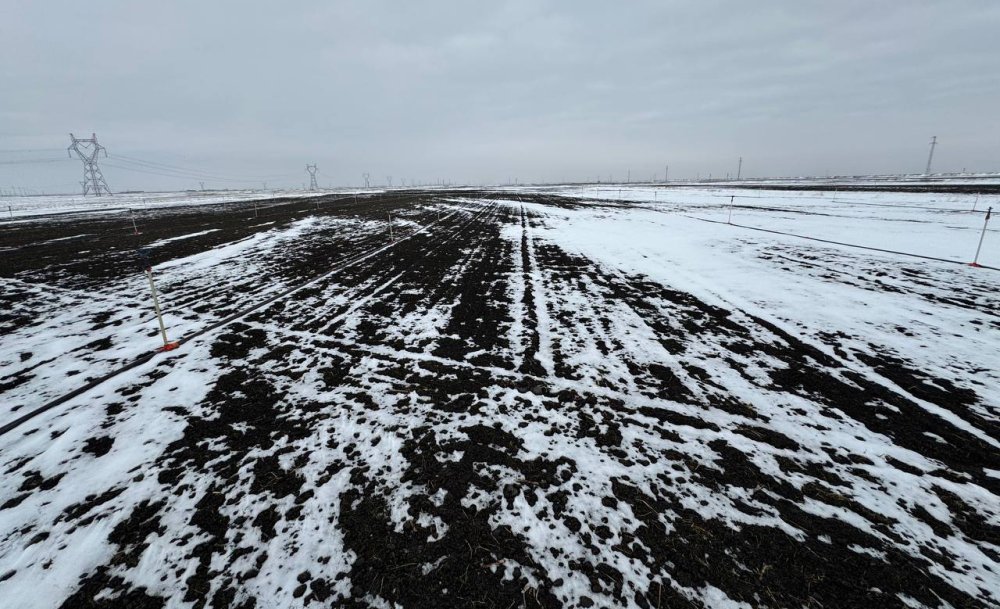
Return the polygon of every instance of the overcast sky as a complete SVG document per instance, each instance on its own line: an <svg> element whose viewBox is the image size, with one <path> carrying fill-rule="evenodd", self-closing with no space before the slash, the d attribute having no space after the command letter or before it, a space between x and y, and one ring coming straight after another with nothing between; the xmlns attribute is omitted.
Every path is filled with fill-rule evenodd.
<svg viewBox="0 0 1000 609"><path fill-rule="evenodd" d="M455 183L613 179L661 179L668 162L671 179L735 173L741 155L745 177L923 171L931 135L939 136L936 171L1000 171L1000 2L992 0L878 2L853 0L660 1L321 1L266 2L229 1L9 1L0 3L0 185L68 192L77 188L82 164L62 160L71 130L78 136L96 133L111 155L103 170L112 190L198 187L197 180L136 172L134 159L272 186L301 186L305 163L318 163L320 185L358 184L367 170L374 182L448 179ZM240 186L238 182L204 178L207 187Z"/></svg>

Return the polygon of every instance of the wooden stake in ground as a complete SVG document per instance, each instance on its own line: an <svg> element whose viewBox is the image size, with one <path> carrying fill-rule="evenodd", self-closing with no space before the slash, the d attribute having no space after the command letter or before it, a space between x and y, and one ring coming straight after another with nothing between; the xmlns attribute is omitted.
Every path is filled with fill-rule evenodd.
<svg viewBox="0 0 1000 609"><path fill-rule="evenodd" d="M733 204L735 196L731 196L731 199L729 213L728 223L731 224L732 215L733 211Z"/></svg>
<svg viewBox="0 0 1000 609"><path fill-rule="evenodd" d="M985 217L984 223L980 238L974 259L970 266L978 268L982 266L978 264L978 259L986 232L988 223L991 217L992 207L989 207Z"/></svg>
<svg viewBox="0 0 1000 609"><path fill-rule="evenodd" d="M258 216L258 208L257 203L258 202L254 201L254 218L256 219Z"/></svg>
<svg viewBox="0 0 1000 609"><path fill-rule="evenodd" d="M147 277L150 286L154 307L158 322L162 339L164 344L158 351L169 351L178 348L179 344L177 341L171 342L168 339L158 300L158 295L153 278L148 249L141 249L137 251L140 259L140 262Z"/></svg>
<svg viewBox="0 0 1000 609"><path fill-rule="evenodd" d="M389 225L390 242L394 242L393 229L391 213L387 212Z"/></svg>
<svg viewBox="0 0 1000 609"><path fill-rule="evenodd" d="M134 231L134 235L140 235L140 232L138 231L136 222L135 217L134 210L130 208L129 210Z"/></svg>

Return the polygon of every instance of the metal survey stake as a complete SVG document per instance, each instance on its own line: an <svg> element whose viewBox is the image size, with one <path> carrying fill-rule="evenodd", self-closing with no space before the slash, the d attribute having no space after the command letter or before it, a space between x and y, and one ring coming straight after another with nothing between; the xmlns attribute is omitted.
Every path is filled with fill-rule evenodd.
<svg viewBox="0 0 1000 609"><path fill-rule="evenodd" d="M978 264L978 260L985 235L987 228L988 223L991 217L992 207L989 207L985 217L984 223L980 238L975 255L974 260L969 266L979 268L982 266Z"/></svg>
<svg viewBox="0 0 1000 609"><path fill-rule="evenodd" d="M148 249L143 248L136 251L139 258L140 265L146 275L149 282L155 310L163 342L163 346L156 350L160 351L168 351L176 349L179 345L179 341L170 342L168 339L158 300L158 295L153 278Z"/></svg>

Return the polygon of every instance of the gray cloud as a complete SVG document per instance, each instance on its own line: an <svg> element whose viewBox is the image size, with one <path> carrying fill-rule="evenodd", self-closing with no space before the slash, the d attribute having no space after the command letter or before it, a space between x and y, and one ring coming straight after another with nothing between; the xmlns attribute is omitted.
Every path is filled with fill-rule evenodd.
<svg viewBox="0 0 1000 609"><path fill-rule="evenodd" d="M378 177L476 182L591 179L599 175L648 179L670 162L672 177L724 175L742 154L750 176L920 171L930 135L939 135L938 170L999 170L997 105L1000 100L1000 3L984 0L892 3L863 1L654 2L530 1L400 3L383 1L267 3L234 2L88 3L51 0L38 3L5 3L0 9L0 152L0 188L10 184L49 190L72 190L78 177L78 163L10 163L35 158L12 150L52 150L67 146L67 132L97 133L110 152L239 179L269 176L271 185L300 185L307 161L319 163L321 184L357 184L364 170ZM109 168L104 171L113 188L185 188L198 182Z"/></svg>

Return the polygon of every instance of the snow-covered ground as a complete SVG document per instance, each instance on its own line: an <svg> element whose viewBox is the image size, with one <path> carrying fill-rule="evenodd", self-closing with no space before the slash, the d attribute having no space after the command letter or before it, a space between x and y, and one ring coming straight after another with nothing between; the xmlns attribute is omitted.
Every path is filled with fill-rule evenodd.
<svg viewBox="0 0 1000 609"><path fill-rule="evenodd" d="M311 207L281 206L263 218L208 216L136 238L165 257L154 261L172 335L192 337L180 348L110 379L0 437L0 469L9 483L0 488L0 596L11 608L73 607L102 602L158 607L458 606L627 607L996 607L1000 544L1000 272L752 230L758 228L966 262L974 251L983 214L971 212L975 195L803 192L708 188L523 188ZM136 271L106 272L96 263L26 266L3 273L0 360L1 424L157 346L157 330ZM35 236L39 252L105 247L104 224L83 221ZM1000 267L1000 233L988 232L980 262ZM278 298L213 331L196 334L237 311ZM386 217L396 218L396 242L388 241ZM169 207L156 224L170 226Z"/></svg>
<svg viewBox="0 0 1000 609"><path fill-rule="evenodd" d="M848 243L964 262L972 262L984 224L985 211L990 207L1000 214L1000 195L980 194L840 191L784 191L718 187L596 186L553 190L565 196L641 205L650 209L674 213L684 213L688 216ZM995 215L990 223L980 256L980 262L1000 267L1000 222ZM705 228L709 232L725 234L723 227ZM536 189L519 189L530 193ZM742 234L735 230L728 234Z"/></svg>

